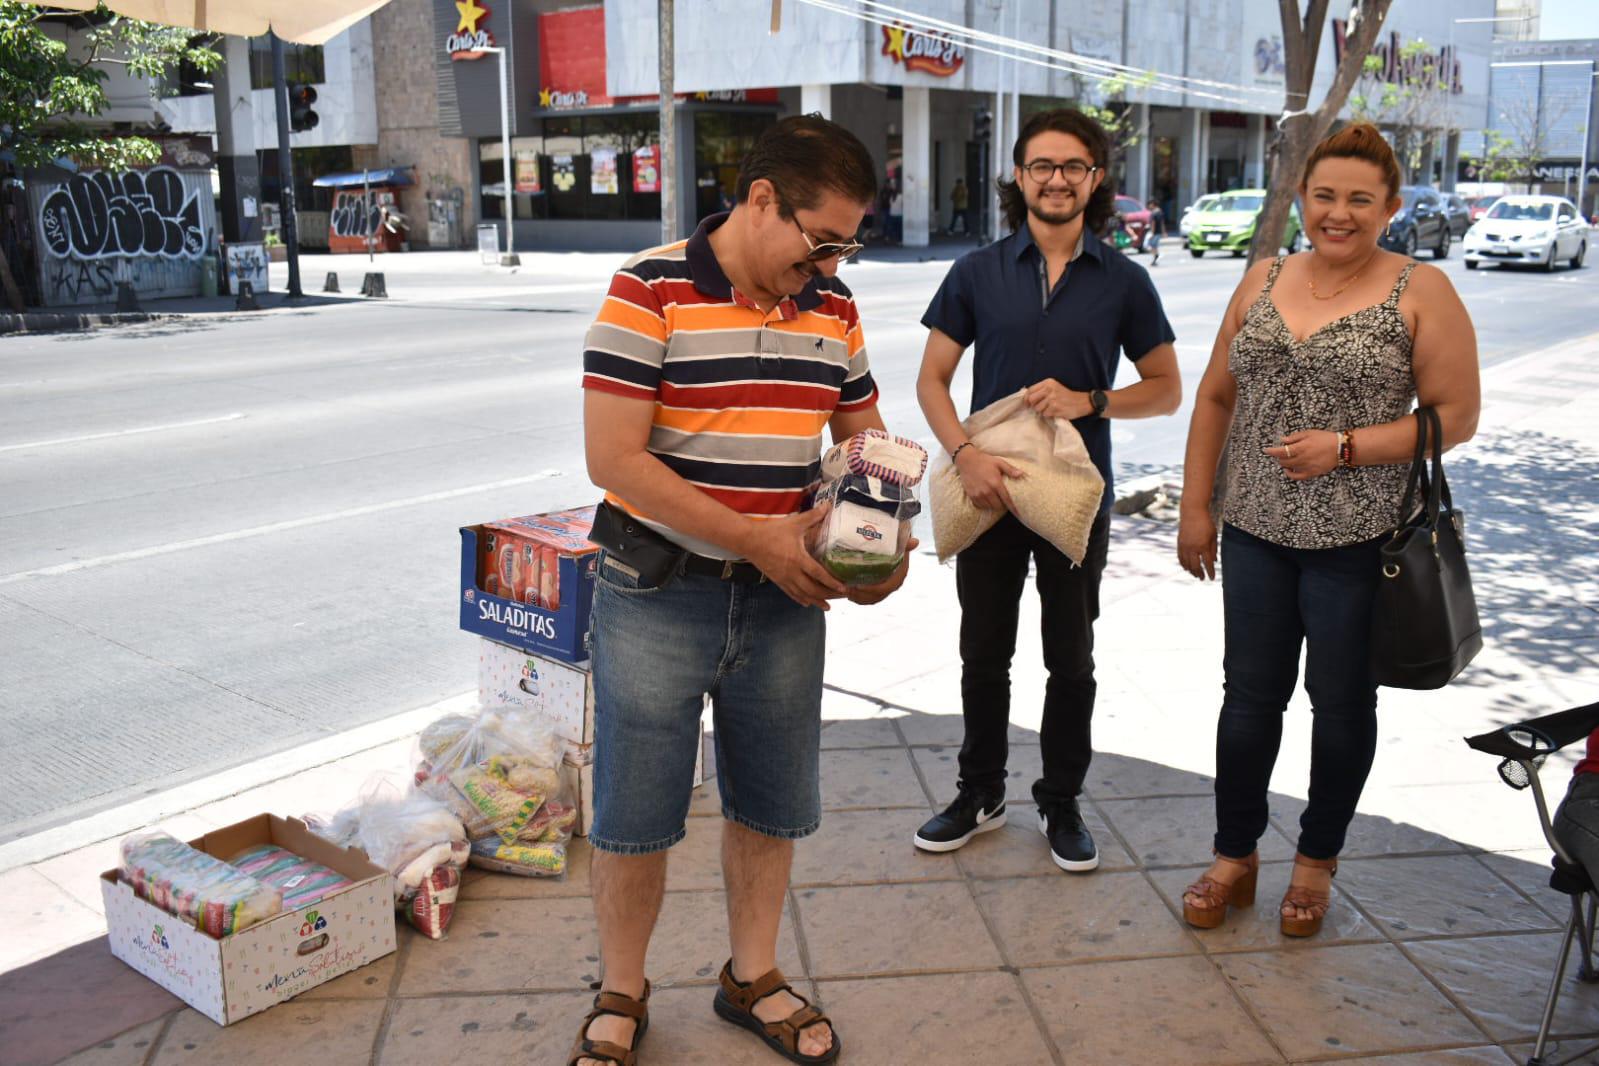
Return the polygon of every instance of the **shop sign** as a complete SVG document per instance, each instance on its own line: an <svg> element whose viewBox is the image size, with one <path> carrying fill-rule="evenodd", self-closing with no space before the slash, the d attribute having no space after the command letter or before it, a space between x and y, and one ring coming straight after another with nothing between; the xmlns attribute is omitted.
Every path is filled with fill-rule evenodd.
<svg viewBox="0 0 1599 1066"><path fill-rule="evenodd" d="M591 166L591 195L616 195L619 191L619 184L617 168L617 152L612 148L595 148L590 152Z"/></svg>
<svg viewBox="0 0 1599 1066"><path fill-rule="evenodd" d="M514 190L518 193L534 194L541 191L537 154L533 152L517 152L514 162Z"/></svg>
<svg viewBox="0 0 1599 1066"><path fill-rule="evenodd" d="M455 32L446 38L446 50L452 60L477 60L487 54L483 49L494 47L495 43L492 33L480 26L490 11L475 0L455 0L455 6L460 16Z"/></svg>
<svg viewBox="0 0 1599 1066"><path fill-rule="evenodd" d="M633 153L633 192L637 194L660 193L660 162L658 146L649 145L637 148Z"/></svg>
<svg viewBox="0 0 1599 1066"><path fill-rule="evenodd" d="M590 106L590 96L585 90L565 91L544 87L539 94L539 107L546 110L566 110L584 108Z"/></svg>
<svg viewBox="0 0 1599 1066"><path fill-rule="evenodd" d="M943 77L953 76L964 64L965 49L947 36L930 34L911 28L905 24L883 25L883 44L880 53L903 65L907 71L920 71Z"/></svg>
<svg viewBox="0 0 1599 1066"><path fill-rule="evenodd" d="M1381 61L1375 76L1385 83L1396 85L1417 84L1427 87L1447 87L1451 95L1463 94L1463 66L1458 58L1458 50L1452 46L1445 46L1435 51L1424 49L1413 55L1405 55L1402 40L1398 31L1391 31L1387 40L1375 44L1370 54ZM1333 23L1335 63L1341 65L1347 43L1346 38L1347 23L1336 18Z"/></svg>

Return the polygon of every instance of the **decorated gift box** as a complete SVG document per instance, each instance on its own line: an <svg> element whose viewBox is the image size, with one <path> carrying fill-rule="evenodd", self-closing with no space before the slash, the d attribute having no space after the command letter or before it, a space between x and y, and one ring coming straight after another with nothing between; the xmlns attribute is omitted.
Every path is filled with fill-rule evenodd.
<svg viewBox="0 0 1599 1066"><path fill-rule="evenodd" d="M189 841L189 847L221 861L249 853L255 875L271 886L281 908L270 908L271 915L219 937L152 901L168 897L142 884L142 894L116 868L100 875L111 951L118 958L220 1025L231 1024L395 951L395 923L390 875L355 848L341 848L311 833L300 820L261 815ZM311 876L295 873L283 852L320 865L324 884L309 892ZM253 851L263 844L282 851ZM344 880L326 876L329 870Z"/></svg>

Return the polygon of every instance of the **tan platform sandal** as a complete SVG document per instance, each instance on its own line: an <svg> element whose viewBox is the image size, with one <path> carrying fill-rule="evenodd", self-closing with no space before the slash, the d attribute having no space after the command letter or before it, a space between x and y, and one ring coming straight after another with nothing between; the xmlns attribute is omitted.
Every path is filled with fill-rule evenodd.
<svg viewBox="0 0 1599 1066"><path fill-rule="evenodd" d="M1254 903L1258 877L1259 856L1258 850L1243 859L1234 859L1212 851L1217 861L1241 868L1245 871L1229 884L1204 876L1186 888L1183 898L1183 911L1185 922L1194 927L1204 929L1218 928L1225 920L1229 907L1247 907ZM1191 896L1196 901L1204 901L1204 906L1195 906L1190 900Z"/></svg>
<svg viewBox="0 0 1599 1066"><path fill-rule="evenodd" d="M1290 884L1280 907L1280 928L1283 935L1294 937L1311 937L1319 932L1331 902L1330 892L1323 892L1303 886ZM1337 876L1337 859L1318 860L1296 853L1293 865L1313 869L1323 869L1331 871L1332 876ZM1312 916L1307 919L1300 919L1281 912L1290 907L1309 911Z"/></svg>
<svg viewBox="0 0 1599 1066"><path fill-rule="evenodd" d="M575 1066L584 1059L612 1063L616 1066L637 1066L637 1049L648 1027L648 1005L650 986L646 980L642 997L635 999L618 993L602 991L595 996L593 1010L585 1017L565 1066ZM591 1040L587 1035L591 1024L603 1014L633 1019L637 1023L629 1047L623 1047L613 1042Z"/></svg>
<svg viewBox="0 0 1599 1066"><path fill-rule="evenodd" d="M777 968L746 984L740 984L733 975L731 959L721 972L713 1007L718 1016L753 1033L784 1058L801 1065L834 1063L841 1051L842 1043L830 1018L793 990ZM758 1002L779 991L787 991L803 1005L789 1016L774 1022L764 1022L753 1013ZM803 1030L819 1024L826 1024L832 1032L832 1045L820 1055L805 1055L799 1051L799 1039Z"/></svg>

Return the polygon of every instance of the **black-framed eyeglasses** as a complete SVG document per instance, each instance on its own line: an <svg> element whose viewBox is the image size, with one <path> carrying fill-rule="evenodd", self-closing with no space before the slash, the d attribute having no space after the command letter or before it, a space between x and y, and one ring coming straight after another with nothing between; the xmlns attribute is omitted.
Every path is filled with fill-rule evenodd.
<svg viewBox="0 0 1599 1066"><path fill-rule="evenodd" d="M1026 165L1025 170L1032 179L1040 185L1047 184L1058 170L1068 183L1074 185L1080 184L1094 172L1100 168L1075 159L1059 164L1044 160L1036 160Z"/></svg>
<svg viewBox="0 0 1599 1066"><path fill-rule="evenodd" d="M853 240L841 241L818 241L810 235L798 221L797 216L791 218L807 244L808 250L806 260L810 262L818 262L836 257L842 262L856 255L864 246L861 242Z"/></svg>

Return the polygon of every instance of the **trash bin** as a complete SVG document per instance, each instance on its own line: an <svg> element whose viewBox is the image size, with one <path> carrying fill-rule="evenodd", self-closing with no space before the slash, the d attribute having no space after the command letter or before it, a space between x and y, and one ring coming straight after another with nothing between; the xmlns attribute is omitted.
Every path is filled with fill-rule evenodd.
<svg viewBox="0 0 1599 1066"><path fill-rule="evenodd" d="M498 263L501 250L501 244L498 232L498 225L491 223L481 223L476 226L477 240L477 246L483 263L487 265L494 265Z"/></svg>
<svg viewBox="0 0 1599 1066"><path fill-rule="evenodd" d="M217 259L214 255L208 253L201 258L200 293L202 297L216 297L219 291L218 287L219 271Z"/></svg>

